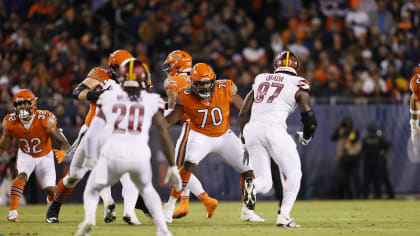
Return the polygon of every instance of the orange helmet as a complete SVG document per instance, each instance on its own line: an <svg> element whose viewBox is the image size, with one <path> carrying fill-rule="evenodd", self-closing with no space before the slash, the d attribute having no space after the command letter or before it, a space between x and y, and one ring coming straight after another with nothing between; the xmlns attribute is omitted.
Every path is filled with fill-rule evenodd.
<svg viewBox="0 0 420 236"><path fill-rule="evenodd" d="M289 51L284 51L278 55L274 60L273 66L274 68L274 72L288 72L292 73L296 75L299 68L299 64L298 59L295 54Z"/></svg>
<svg viewBox="0 0 420 236"><path fill-rule="evenodd" d="M121 64L126 60L131 58L134 59L134 57L126 50L117 50L115 51L109 55L108 61L109 69L110 67L111 77L116 80L117 80L119 76L118 75L118 69Z"/></svg>
<svg viewBox="0 0 420 236"><path fill-rule="evenodd" d="M208 64L204 63L198 63L192 68L190 77L192 81L192 90L196 96L197 96L203 99L209 99L212 97L215 85L215 80L216 76L213 70Z"/></svg>
<svg viewBox="0 0 420 236"><path fill-rule="evenodd" d="M25 119L31 116L35 113L35 111L37 104L37 97L28 89L23 89L21 90L20 90L15 94L13 98L13 102L14 110L17 116L21 119ZM29 104L26 106L20 106L23 104Z"/></svg>
<svg viewBox="0 0 420 236"><path fill-rule="evenodd" d="M163 67L163 71L165 71L168 75L169 76L174 76L180 73L185 72L189 72L191 71L192 63L192 57L186 52L181 50L177 50L170 53L169 53L165 60Z"/></svg>

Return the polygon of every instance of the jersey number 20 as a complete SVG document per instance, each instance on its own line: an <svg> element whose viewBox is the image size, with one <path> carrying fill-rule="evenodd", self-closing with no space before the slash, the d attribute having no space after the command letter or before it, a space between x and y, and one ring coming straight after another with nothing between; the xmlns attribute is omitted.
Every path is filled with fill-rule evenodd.
<svg viewBox="0 0 420 236"><path fill-rule="evenodd" d="M132 135L137 135L141 133L141 128L143 120L144 114L144 108L142 105L138 104L134 104L129 107L128 119L128 129L127 127L128 132ZM113 133L125 133L127 129L120 128L119 126L121 122L125 117L127 112L127 106L124 104L115 104L112 109L112 113L117 113L119 109L120 113L120 114L114 124L114 128ZM138 127L134 128L134 123L136 119L137 121L137 126Z"/></svg>

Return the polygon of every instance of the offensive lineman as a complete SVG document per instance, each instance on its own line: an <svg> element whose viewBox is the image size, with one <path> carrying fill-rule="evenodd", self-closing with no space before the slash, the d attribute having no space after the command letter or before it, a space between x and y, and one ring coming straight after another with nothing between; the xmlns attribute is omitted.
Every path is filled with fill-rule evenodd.
<svg viewBox="0 0 420 236"><path fill-rule="evenodd" d="M284 176L288 179L283 184L283 197L281 205L277 218L277 225L284 227L299 227L289 215L296 199L300 187L301 175L301 166L299 157L294 140L287 132L286 118L299 106L301 112L303 127L303 132L298 132L299 142L304 145L308 145L315 131L317 124L314 113L309 104L309 84L304 78L297 76L297 72L299 64L297 57L291 52L284 51L274 59L274 73L271 74L267 73L257 75L251 90L245 100L239 115L240 128L244 138L249 155L249 159L254 169L256 178L254 182L255 189L259 193L266 193L272 188L272 180L270 168L270 155L278 166L280 171L280 176Z"/></svg>

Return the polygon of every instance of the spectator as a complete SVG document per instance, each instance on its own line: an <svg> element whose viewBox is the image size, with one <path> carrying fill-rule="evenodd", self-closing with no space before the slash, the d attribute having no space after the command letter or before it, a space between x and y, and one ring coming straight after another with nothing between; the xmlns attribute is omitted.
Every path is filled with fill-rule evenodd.
<svg viewBox="0 0 420 236"><path fill-rule="evenodd" d="M359 133L353 126L353 121L349 118L344 118L343 120L332 136L332 140L337 142L337 155L336 160L338 161L339 167L343 176L342 193L342 197L346 199L356 199L360 197L360 174L359 170L360 166L360 157L361 143L359 139Z"/></svg>
<svg viewBox="0 0 420 236"><path fill-rule="evenodd" d="M381 129L377 128L375 122L371 122L368 126L367 133L366 137L362 140L362 144L361 155L364 162L364 173L363 196L364 198L368 198L371 191L371 186L373 189L373 195L376 200L382 198L382 186L385 185L389 198L394 198L395 196L394 192L389 180L387 169L387 151L390 145L388 141L383 138Z"/></svg>
<svg viewBox="0 0 420 236"><path fill-rule="evenodd" d="M379 2L378 0L378 8L377 12L373 12L369 13L369 23L370 27L374 26L378 26L380 30L380 33L383 34L389 35L393 29L394 23L393 17L391 13L387 10L385 1L384 0L380 0Z"/></svg>
<svg viewBox="0 0 420 236"><path fill-rule="evenodd" d="M367 32L367 30L369 23L369 18L367 13L363 11L360 10L360 0L351 0L350 3L351 7L351 11L347 14L345 19L346 27L351 28L357 38L361 37L362 35L365 36Z"/></svg>

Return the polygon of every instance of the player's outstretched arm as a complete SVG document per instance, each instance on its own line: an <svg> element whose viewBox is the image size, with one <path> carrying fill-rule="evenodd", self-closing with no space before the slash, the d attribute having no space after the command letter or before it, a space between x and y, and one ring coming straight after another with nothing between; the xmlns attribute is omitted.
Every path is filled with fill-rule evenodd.
<svg viewBox="0 0 420 236"><path fill-rule="evenodd" d="M174 90L170 89L166 89L165 91L168 98L168 108L170 109L174 109L176 104L176 99L178 95L177 94Z"/></svg>
<svg viewBox="0 0 420 236"><path fill-rule="evenodd" d="M168 131L165 124L166 123L162 113L157 111L153 118L153 124L156 128L160 139L162 149L169 164L168 171L164 181L166 184L169 180L172 180L174 186L177 191L181 190L182 185L181 184L181 178L179 174L177 166L175 165L174 154L174 148L172 140L169 135Z"/></svg>
<svg viewBox="0 0 420 236"><path fill-rule="evenodd" d="M176 104L174 109L168 116L163 119L166 120L166 128L170 128L172 126L181 119L184 113L184 110L182 105Z"/></svg>
<svg viewBox="0 0 420 236"><path fill-rule="evenodd" d="M83 101L87 101L87 100L95 102L103 91L91 91L91 89L95 88L99 83L99 81L88 77L83 81L77 85L77 87L73 90L72 94L73 98Z"/></svg>
<svg viewBox="0 0 420 236"><path fill-rule="evenodd" d="M249 121L251 114L252 105L254 100L254 92L252 89L246 96L241 108L240 107L239 118L238 117L239 122L241 135L243 133L243 129L244 127Z"/></svg>
<svg viewBox="0 0 420 236"><path fill-rule="evenodd" d="M303 132L298 132L299 138L299 142L305 145L309 144L310 141L316 129L317 125L317 123L315 115L311 108L309 98L309 94L307 91L301 90L303 91L298 91L296 95L296 101L298 102L300 111L301 111L301 120L303 124Z"/></svg>
<svg viewBox="0 0 420 236"><path fill-rule="evenodd" d="M243 102L243 100L241 96L237 94L234 94L232 97L232 101L231 105L234 110L238 112L240 112Z"/></svg>
<svg viewBox="0 0 420 236"><path fill-rule="evenodd" d="M57 128L56 126L53 128L52 128L49 134L53 141L59 145L61 150L66 150L70 148L70 145L68 141L64 135L61 128Z"/></svg>

